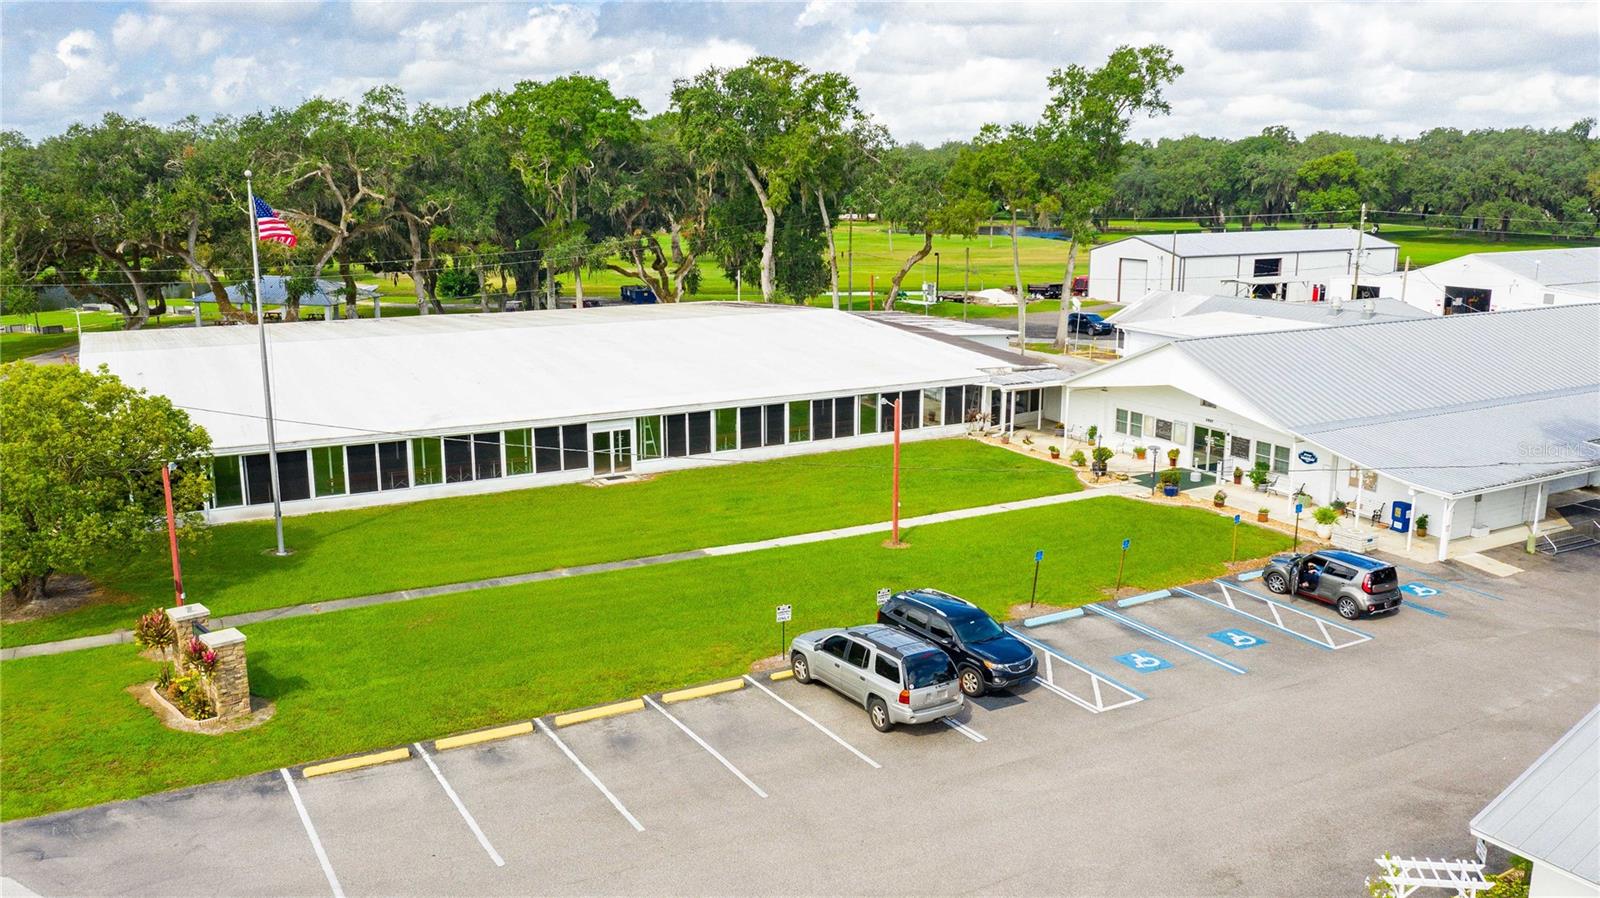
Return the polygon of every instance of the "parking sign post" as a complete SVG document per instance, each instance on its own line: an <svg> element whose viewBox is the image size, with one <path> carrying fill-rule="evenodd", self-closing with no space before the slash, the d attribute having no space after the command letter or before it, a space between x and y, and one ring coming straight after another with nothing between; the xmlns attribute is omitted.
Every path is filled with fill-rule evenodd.
<svg viewBox="0 0 1600 898"><path fill-rule="evenodd" d="M1044 553L1042 549L1036 551L1034 555L1035 566L1034 570L1032 587L1030 597L1030 608L1035 604L1037 589L1037 585L1040 565Z"/></svg>
<svg viewBox="0 0 1600 898"><path fill-rule="evenodd" d="M780 650L778 654L780 658L784 655L786 647L786 623L792 619L792 605L788 604L782 604L777 606L776 611L776 620L780 625Z"/></svg>
<svg viewBox="0 0 1600 898"><path fill-rule="evenodd" d="M1303 509L1303 504L1298 502L1294 506L1295 517L1293 551L1297 551L1298 547L1298 534L1300 515Z"/></svg>
<svg viewBox="0 0 1600 898"><path fill-rule="evenodd" d="M1114 600L1120 593L1120 588L1124 571L1126 555L1130 546L1131 540L1125 537L1121 544L1121 555L1119 561L1119 566L1116 585L1113 595Z"/></svg>
<svg viewBox="0 0 1600 898"><path fill-rule="evenodd" d="M1234 526L1233 531L1232 549L1231 560L1237 562L1237 551L1238 529L1241 522L1241 515L1236 514L1232 517Z"/></svg>

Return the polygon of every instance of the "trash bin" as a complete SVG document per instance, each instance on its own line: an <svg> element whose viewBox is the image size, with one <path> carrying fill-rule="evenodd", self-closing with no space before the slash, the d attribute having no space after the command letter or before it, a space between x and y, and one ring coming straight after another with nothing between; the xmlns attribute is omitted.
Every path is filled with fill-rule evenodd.
<svg viewBox="0 0 1600 898"><path fill-rule="evenodd" d="M1392 503L1390 530L1397 533L1408 533L1411 527L1412 502L1396 501Z"/></svg>

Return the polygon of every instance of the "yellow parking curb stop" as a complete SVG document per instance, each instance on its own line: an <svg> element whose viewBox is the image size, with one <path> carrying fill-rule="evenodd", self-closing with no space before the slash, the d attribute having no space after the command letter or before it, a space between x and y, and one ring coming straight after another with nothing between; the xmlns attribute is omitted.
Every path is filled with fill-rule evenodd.
<svg viewBox="0 0 1600 898"><path fill-rule="evenodd" d="M720 682L663 693L660 699L665 703L673 703L742 689L746 683L741 677Z"/></svg>
<svg viewBox="0 0 1600 898"><path fill-rule="evenodd" d="M438 739L434 743L435 749L441 751L531 733L533 729L532 722L525 722Z"/></svg>
<svg viewBox="0 0 1600 898"><path fill-rule="evenodd" d="M632 700L605 705L593 708L556 715L552 718L554 725L560 727L616 715L642 710L644 706L643 699L632 699Z"/></svg>
<svg viewBox="0 0 1600 898"><path fill-rule="evenodd" d="M395 749L327 762L302 768L301 773L304 779L408 759L411 755L410 748L403 747Z"/></svg>

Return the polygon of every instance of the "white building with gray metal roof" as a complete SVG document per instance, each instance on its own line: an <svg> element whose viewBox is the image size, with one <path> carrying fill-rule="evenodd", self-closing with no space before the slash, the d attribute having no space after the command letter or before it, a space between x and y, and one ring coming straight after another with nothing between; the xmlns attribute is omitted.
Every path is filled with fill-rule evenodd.
<svg viewBox="0 0 1600 898"><path fill-rule="evenodd" d="M1596 706L1470 821L1469 830L1476 837L1533 862L1530 898L1600 896L1600 705Z"/></svg>
<svg viewBox="0 0 1600 898"><path fill-rule="evenodd" d="M1349 227L1185 233L1134 236L1094 247L1089 254L1089 297L1128 303L1155 289L1207 294L1252 296L1304 301L1325 297L1330 278L1352 274L1358 264L1362 273L1379 275L1397 270L1399 246L1394 243Z"/></svg>
<svg viewBox="0 0 1600 898"><path fill-rule="evenodd" d="M1290 330L1374 321L1426 317L1426 313L1393 299L1368 299L1358 302L1337 302L1295 303L1276 300L1156 290L1115 313L1110 320L1117 326L1117 352L1124 357L1173 339Z"/></svg>
<svg viewBox="0 0 1600 898"><path fill-rule="evenodd" d="M1600 247L1577 247L1554 249L1473 253L1411 271L1363 279L1363 284L1376 289L1381 296L1398 300L1429 314L1442 315L1600 301ZM1350 279L1346 277L1333 280L1330 289L1348 294Z"/></svg>
<svg viewBox="0 0 1600 898"><path fill-rule="evenodd" d="M1222 477L1265 463L1280 495L1302 490L1319 504L1339 500L1388 521L1399 502L1415 517L1427 514L1444 559L1452 538L1518 526L1538 527L1551 494L1600 484L1600 303L1498 313L1381 321L1261 333L1173 340L1069 380L1063 420L1076 432L1095 424L1113 449L1154 446L1156 456L1177 447L1184 465Z"/></svg>

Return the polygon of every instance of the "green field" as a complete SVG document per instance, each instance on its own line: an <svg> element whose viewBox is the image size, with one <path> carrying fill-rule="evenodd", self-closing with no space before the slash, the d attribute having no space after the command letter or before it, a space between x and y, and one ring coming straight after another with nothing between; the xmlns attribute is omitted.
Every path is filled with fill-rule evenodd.
<svg viewBox="0 0 1600 898"><path fill-rule="evenodd" d="M884 550L879 535L553 581L251 625L247 630L252 692L277 703L275 719L254 730L223 736L181 734L166 729L124 689L153 678L157 668L128 645L3 662L5 702L0 718L1 818L12 819L206 782L347 753L386 747L742 673L753 660L778 650L771 609L780 602L794 605L792 632L871 619L875 589L934 585L968 597L999 615L1028 596L1034 549L1046 550L1039 600L1063 606L1101 599L1116 579L1120 539L1133 539L1123 583L1141 590L1221 575L1230 551L1231 521L1204 510L1171 508L1115 497L1101 498L907 530L908 550ZM1287 546L1286 536L1246 525L1239 532L1239 557L1260 557Z"/></svg>
<svg viewBox="0 0 1600 898"><path fill-rule="evenodd" d="M671 552L888 520L891 447L883 446L768 461L714 466L662 474L642 482L601 487L576 484L291 517L285 520L286 542L295 554L283 559L266 552L275 543L271 520L216 526L204 543L184 553L184 581L190 600L204 603L217 616L286 605ZM902 515L908 516L1082 489L1072 470L970 439L909 442L903 448ZM172 601L170 565L164 542L100 563L89 573L117 599L45 619L7 624L0 636L7 647L127 628L140 611Z"/></svg>

